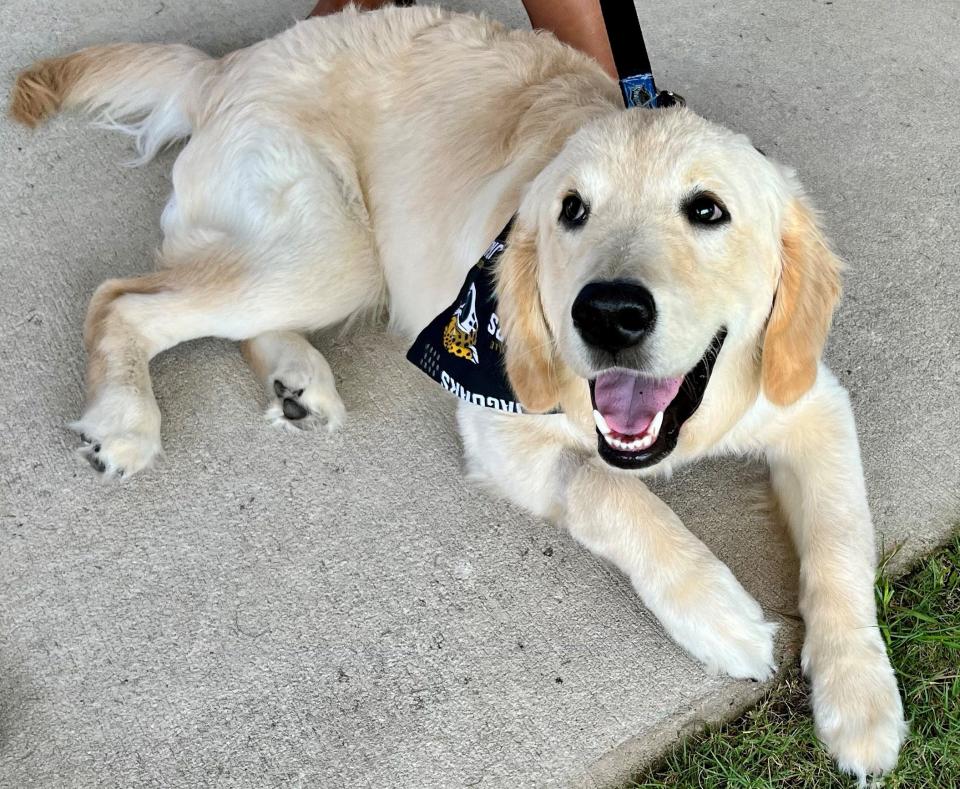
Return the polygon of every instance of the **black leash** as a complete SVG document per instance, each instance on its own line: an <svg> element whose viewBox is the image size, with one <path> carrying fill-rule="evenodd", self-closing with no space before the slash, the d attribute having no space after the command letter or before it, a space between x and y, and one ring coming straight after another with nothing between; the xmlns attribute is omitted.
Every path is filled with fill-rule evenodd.
<svg viewBox="0 0 960 789"><path fill-rule="evenodd" d="M657 91L634 0L600 0L600 5L618 76L624 102L627 107L666 107L684 103L683 98L668 91Z"/></svg>

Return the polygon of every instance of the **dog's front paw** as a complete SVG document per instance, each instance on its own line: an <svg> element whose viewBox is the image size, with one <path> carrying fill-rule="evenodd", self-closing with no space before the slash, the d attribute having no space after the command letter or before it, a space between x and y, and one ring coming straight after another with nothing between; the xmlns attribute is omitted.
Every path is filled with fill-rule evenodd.
<svg viewBox="0 0 960 789"><path fill-rule="evenodd" d="M277 377L272 380L273 399L267 407L266 418L271 425L282 429L303 430L312 430L325 427L329 433L340 427L346 417L346 409L331 381L300 380L301 376L294 373L283 378Z"/></svg>
<svg viewBox="0 0 960 789"><path fill-rule="evenodd" d="M881 638L877 633L866 644L837 650L832 654L826 650L819 654L807 644L804 650L804 669L811 681L811 702L816 732L841 769L857 776L862 786L868 776L882 775L895 767L900 749L907 733L899 690Z"/></svg>
<svg viewBox="0 0 960 789"><path fill-rule="evenodd" d="M68 426L79 434L82 442L79 453L104 479L115 480L131 476L151 465L161 451L160 426L159 412L153 404L122 409L113 413L101 404L88 410L82 418Z"/></svg>
<svg viewBox="0 0 960 789"><path fill-rule="evenodd" d="M718 562L712 566L704 567L671 590L660 605L651 606L671 636L704 665L709 673L723 673L737 679L767 680L775 671L774 638L778 625L765 620L761 607L744 589L725 566Z"/></svg>

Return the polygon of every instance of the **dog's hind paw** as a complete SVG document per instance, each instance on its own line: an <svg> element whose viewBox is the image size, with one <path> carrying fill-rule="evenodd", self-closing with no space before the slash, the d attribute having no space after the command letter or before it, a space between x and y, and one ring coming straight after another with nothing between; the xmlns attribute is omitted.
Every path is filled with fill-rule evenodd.
<svg viewBox="0 0 960 789"><path fill-rule="evenodd" d="M119 480L131 476L152 464L161 451L159 437L151 434L134 432L108 433L101 436L94 432L90 435L84 431L89 429L78 424L73 426L80 434L82 444L78 452L104 480Z"/></svg>
<svg viewBox="0 0 960 789"><path fill-rule="evenodd" d="M322 382L304 382L304 386L298 386L298 382L289 383L279 378L274 378L272 384L274 397L267 408L265 416L270 424L281 429L294 430L313 430L324 428L329 432L336 430L345 421L346 409L335 388L326 385Z"/></svg>
<svg viewBox="0 0 960 789"><path fill-rule="evenodd" d="M150 466L162 451L160 432L160 413L152 398L131 397L128 391L121 390L104 390L79 420L68 426L80 435L82 444L77 453L105 480L117 480L128 477Z"/></svg>

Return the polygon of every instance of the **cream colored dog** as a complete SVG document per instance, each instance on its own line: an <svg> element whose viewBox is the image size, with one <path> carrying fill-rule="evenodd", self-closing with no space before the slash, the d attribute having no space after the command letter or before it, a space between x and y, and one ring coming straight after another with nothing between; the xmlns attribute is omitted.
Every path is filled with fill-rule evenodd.
<svg viewBox="0 0 960 789"><path fill-rule="evenodd" d="M387 305L393 329L412 337L452 301L467 271L514 212L518 216L497 272L510 383L529 412L562 408L563 414L511 416L462 404L459 415L471 475L533 512L561 523L586 547L621 568L673 638L714 671L763 680L773 669L774 626L729 571L640 480L705 456L729 453L765 457L801 556L801 608L807 627L802 663L810 678L816 729L842 768L862 777L892 769L906 731L897 686L876 622L873 588L876 549L848 395L819 359L839 292L838 266L792 173L763 157L743 138L681 109L624 112L616 85L590 60L547 36L509 30L488 21L421 8L319 18L217 61L187 46L109 45L38 63L18 78L12 115L33 125L62 105L90 108L135 137L144 161L173 139L190 137L173 168L173 194L162 216L161 268L153 274L104 283L92 298L84 335L89 358L87 409L76 425L90 463L109 479L146 469L160 451L160 416L148 373L149 358L181 342L206 335L238 340L269 393L271 421L284 427L337 426L345 414L326 360L300 334Z"/></svg>

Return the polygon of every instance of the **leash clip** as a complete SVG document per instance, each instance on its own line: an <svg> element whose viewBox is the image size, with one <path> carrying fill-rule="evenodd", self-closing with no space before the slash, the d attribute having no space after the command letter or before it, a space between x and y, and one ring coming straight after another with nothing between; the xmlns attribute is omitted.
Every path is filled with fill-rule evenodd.
<svg viewBox="0 0 960 789"><path fill-rule="evenodd" d="M663 108L675 106L684 106L686 102L683 97L668 90L657 91L652 73L644 73L621 78L619 82L625 106L629 108L637 107L646 108Z"/></svg>
<svg viewBox="0 0 960 789"><path fill-rule="evenodd" d="M643 73L621 78L619 82L624 103L627 108L640 107L651 108L657 106L657 92L652 73Z"/></svg>

